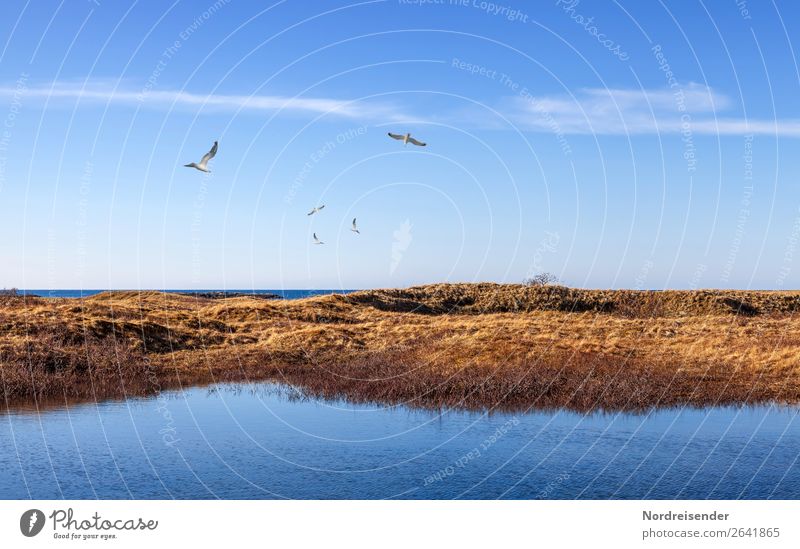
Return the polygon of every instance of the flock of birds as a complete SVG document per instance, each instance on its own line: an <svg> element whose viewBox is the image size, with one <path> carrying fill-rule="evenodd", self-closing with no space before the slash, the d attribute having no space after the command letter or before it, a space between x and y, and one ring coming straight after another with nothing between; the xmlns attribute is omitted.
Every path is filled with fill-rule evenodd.
<svg viewBox="0 0 800 549"><path fill-rule="evenodd" d="M193 168L205 173L211 173L208 167L209 161L214 158L218 150L218 143L216 140L210 150L201 158L199 163L192 162L183 166ZM387 135L393 139L402 141L406 145L410 143L417 146L426 146L426 143L420 141L412 137L410 133L402 134L396 134L389 132ZM306 215L311 216L320 212L325 206L324 204L315 207ZM357 227L356 218L352 220L352 226L350 230L354 233L361 234ZM320 245L325 244L317 236L314 231L313 236L314 244Z"/></svg>

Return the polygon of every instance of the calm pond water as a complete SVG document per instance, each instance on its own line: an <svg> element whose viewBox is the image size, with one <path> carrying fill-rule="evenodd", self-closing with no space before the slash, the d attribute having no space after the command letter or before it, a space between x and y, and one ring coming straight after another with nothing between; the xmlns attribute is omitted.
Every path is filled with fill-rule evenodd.
<svg viewBox="0 0 800 549"><path fill-rule="evenodd" d="M0 415L0 498L36 498L472 498L765 498L794 499L800 497L800 425L797 408L772 407L666 410L643 414L595 414L586 416L565 411L487 414L458 411L431 412L397 407L355 406L341 402L290 399L275 385L259 384L235 387L195 388L147 399L78 405L41 412L21 411Z"/></svg>

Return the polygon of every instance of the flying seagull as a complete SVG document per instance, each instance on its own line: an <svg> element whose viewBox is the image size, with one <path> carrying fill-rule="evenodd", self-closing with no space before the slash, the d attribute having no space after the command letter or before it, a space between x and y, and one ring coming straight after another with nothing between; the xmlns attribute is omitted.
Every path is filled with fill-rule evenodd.
<svg viewBox="0 0 800 549"><path fill-rule="evenodd" d="M402 140L406 144L411 143L418 146L426 146L426 143L417 140L411 137L410 132L404 135L396 134L389 132L388 135L392 138L396 140Z"/></svg>
<svg viewBox="0 0 800 549"><path fill-rule="evenodd" d="M317 237L316 233L313 233L314 244L325 244Z"/></svg>
<svg viewBox="0 0 800 549"><path fill-rule="evenodd" d="M316 213L317 213L325 207L325 205L322 205L318 207L315 207L306 215L310 216Z"/></svg>
<svg viewBox="0 0 800 549"><path fill-rule="evenodd" d="M206 168L208 163L216 154L218 149L218 143L216 140L209 152L204 155L199 163L195 163L193 162L183 166L193 168L206 173L210 173L210 170Z"/></svg>
<svg viewBox="0 0 800 549"><path fill-rule="evenodd" d="M352 232L360 234L360 232L357 228L356 222L356 218L354 218L352 224L351 232L352 230Z"/></svg>

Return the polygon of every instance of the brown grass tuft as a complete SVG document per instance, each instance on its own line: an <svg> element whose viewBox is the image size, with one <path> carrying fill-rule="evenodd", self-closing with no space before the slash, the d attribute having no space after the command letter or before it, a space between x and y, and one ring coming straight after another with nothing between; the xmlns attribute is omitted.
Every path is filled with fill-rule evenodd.
<svg viewBox="0 0 800 549"><path fill-rule="evenodd" d="M267 300L242 296L220 299L149 292L109 292L85 299L0 298L0 381L7 401L26 402L44 398L106 398L145 393L186 383L272 379L295 384L311 395L423 406L458 406L476 408L570 407L576 409L638 409L654 406L800 400L800 321L794 318L800 304L799 292L680 291L662 292L580 290L556 286L533 287L492 284L441 284L393 290L377 290L296 300Z"/></svg>
<svg viewBox="0 0 800 549"><path fill-rule="evenodd" d="M147 394L151 367L147 358L125 341L115 343L113 339L99 339L92 335L79 336L62 325L36 327L22 345L11 347L4 346L0 353L0 380L5 398L7 402L48 400L54 398L82 399L89 398L98 399Z"/></svg>

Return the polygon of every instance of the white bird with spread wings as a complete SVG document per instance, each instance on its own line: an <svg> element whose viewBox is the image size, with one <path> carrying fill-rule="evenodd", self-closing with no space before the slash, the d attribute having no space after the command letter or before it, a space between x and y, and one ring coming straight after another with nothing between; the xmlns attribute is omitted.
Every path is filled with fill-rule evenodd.
<svg viewBox="0 0 800 549"><path fill-rule="evenodd" d="M313 215L317 213L325 207L325 205L322 205L318 207L314 207L307 215L309 216Z"/></svg>
<svg viewBox="0 0 800 549"><path fill-rule="evenodd" d="M316 234L317 233L313 233L313 236L314 244L324 244L324 242L319 239Z"/></svg>
<svg viewBox="0 0 800 549"><path fill-rule="evenodd" d="M354 218L352 222L352 226L351 230L352 232L360 234L360 232L357 228L356 222L356 218Z"/></svg>
<svg viewBox="0 0 800 549"><path fill-rule="evenodd" d="M209 152L204 155L199 163L195 163L193 162L183 166L193 168L206 173L210 173L210 171L207 167L209 161L216 155L218 148L218 143L216 140Z"/></svg>
<svg viewBox="0 0 800 549"><path fill-rule="evenodd" d="M394 134L389 131L388 136L394 139L403 141L405 145L411 142L413 145L425 147L426 143L417 140L411 137L411 133L407 133L404 135L398 134Z"/></svg>

